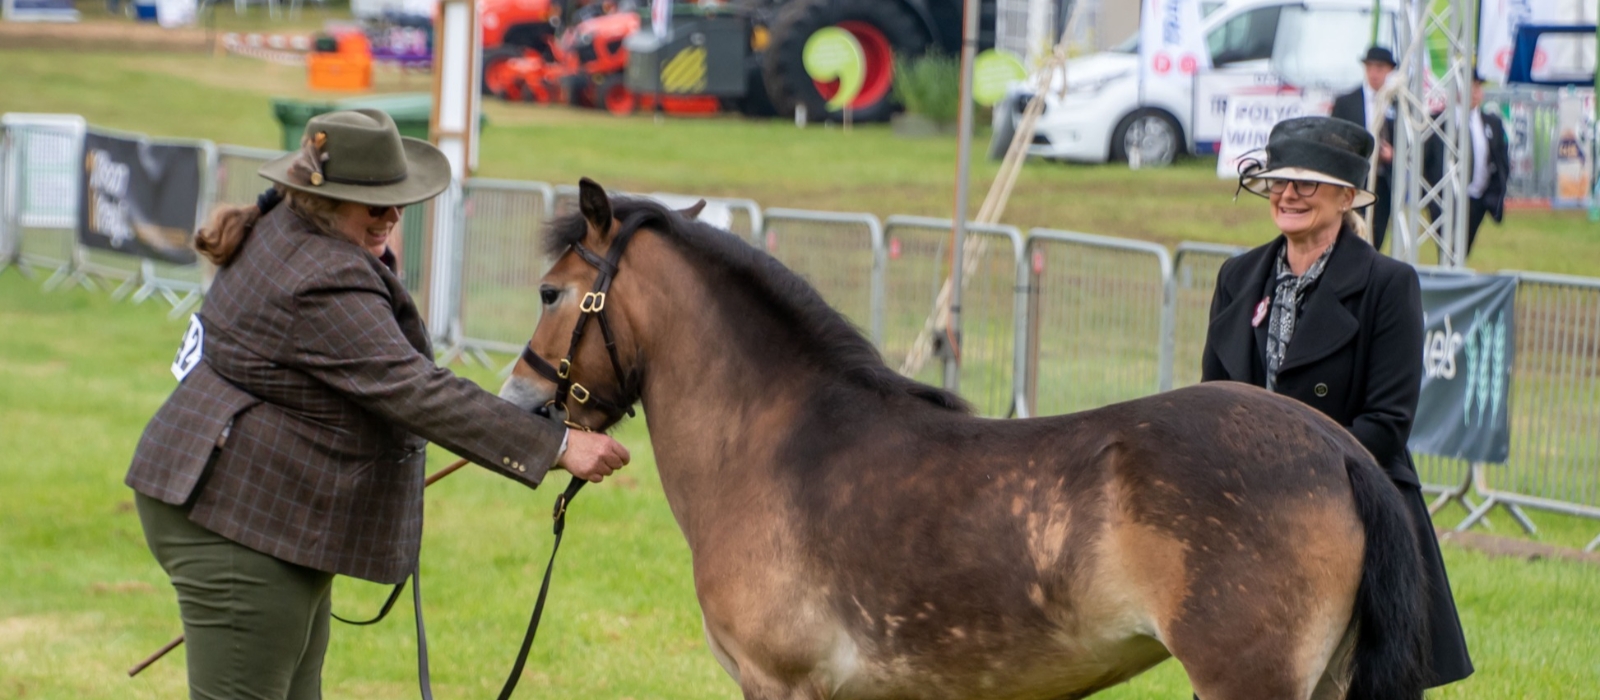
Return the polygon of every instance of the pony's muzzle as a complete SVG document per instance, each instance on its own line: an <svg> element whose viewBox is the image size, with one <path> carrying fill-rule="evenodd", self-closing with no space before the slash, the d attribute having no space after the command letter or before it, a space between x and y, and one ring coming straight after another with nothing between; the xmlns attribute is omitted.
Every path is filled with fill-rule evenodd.
<svg viewBox="0 0 1600 700"><path fill-rule="evenodd" d="M526 411L537 412L542 409L546 411L544 415L548 415L548 405L554 397L554 386L543 386L543 382L512 374L500 388L499 397L516 405Z"/></svg>

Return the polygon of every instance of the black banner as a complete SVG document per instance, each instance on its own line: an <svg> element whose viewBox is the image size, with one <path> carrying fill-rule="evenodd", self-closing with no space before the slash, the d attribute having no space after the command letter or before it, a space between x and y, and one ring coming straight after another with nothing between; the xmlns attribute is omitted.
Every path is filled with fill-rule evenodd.
<svg viewBox="0 0 1600 700"><path fill-rule="evenodd" d="M1412 451L1476 462L1504 463L1509 455L1509 400L1515 338L1514 332L1516 277L1482 275L1421 275L1421 284L1426 330L1422 361L1425 371L1417 414L1409 443Z"/></svg>
<svg viewBox="0 0 1600 700"><path fill-rule="evenodd" d="M191 264L197 260L191 244L196 224L203 150L196 146L165 145L90 132L85 137L77 238L81 245L178 264Z"/></svg>

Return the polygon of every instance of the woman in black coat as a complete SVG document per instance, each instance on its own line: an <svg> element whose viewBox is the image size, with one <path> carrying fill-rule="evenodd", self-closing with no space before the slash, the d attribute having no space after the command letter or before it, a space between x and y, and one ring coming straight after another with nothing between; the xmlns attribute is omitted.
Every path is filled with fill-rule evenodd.
<svg viewBox="0 0 1600 700"><path fill-rule="evenodd" d="M1436 539L1407 444L1418 401L1422 377L1423 322L1418 277L1413 267L1378 254L1359 234L1363 223L1355 211L1372 203L1374 195L1364 189L1373 138L1358 126L1322 116L1281 121L1270 134L1265 163L1251 163L1241 174L1241 187L1270 199L1272 217L1282 236L1224 263L1217 279L1203 357L1202 381L1231 380L1253 384L1309 404L1347 428L1389 474L1410 507L1429 579L1429 620L1432 644L1430 688L1463 679L1473 672Z"/></svg>

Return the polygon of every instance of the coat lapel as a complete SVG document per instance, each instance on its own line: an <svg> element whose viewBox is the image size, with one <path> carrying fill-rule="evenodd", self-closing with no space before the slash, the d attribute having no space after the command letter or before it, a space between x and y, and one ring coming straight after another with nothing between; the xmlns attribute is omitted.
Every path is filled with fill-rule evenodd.
<svg viewBox="0 0 1600 700"><path fill-rule="evenodd" d="M1257 250L1255 256L1241 259L1245 267L1230 281L1232 300L1210 323L1209 337L1219 339L1214 348L1229 377L1235 381L1252 382L1259 355L1256 334L1265 328L1265 323L1253 324L1256 309L1263 297L1267 278L1283 244L1280 236L1274 243Z"/></svg>
<svg viewBox="0 0 1600 700"><path fill-rule="evenodd" d="M1369 245L1352 234L1341 232L1337 246L1329 259L1321 279L1305 303L1279 369L1279 373L1320 360L1332 354L1353 339L1359 330L1359 322L1345 307L1341 301L1365 288L1374 253Z"/></svg>

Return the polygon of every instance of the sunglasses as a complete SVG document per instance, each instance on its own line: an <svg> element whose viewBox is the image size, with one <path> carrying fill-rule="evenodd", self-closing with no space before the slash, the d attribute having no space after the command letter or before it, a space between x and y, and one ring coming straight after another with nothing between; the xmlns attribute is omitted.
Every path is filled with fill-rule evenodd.
<svg viewBox="0 0 1600 700"><path fill-rule="evenodd" d="M1268 190L1274 194L1283 194L1292 184L1297 195L1301 197L1309 197L1315 194L1322 183L1313 181L1273 179L1268 181Z"/></svg>
<svg viewBox="0 0 1600 700"><path fill-rule="evenodd" d="M398 213L402 213L406 205L395 205L393 206L368 206L367 211L372 218L381 218L388 214L390 209L394 209Z"/></svg>

